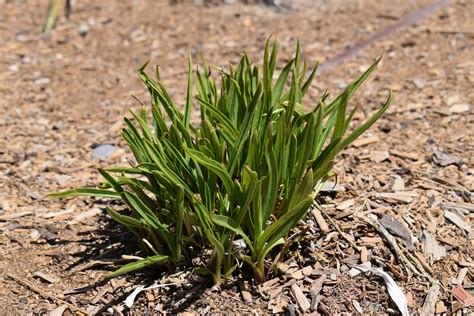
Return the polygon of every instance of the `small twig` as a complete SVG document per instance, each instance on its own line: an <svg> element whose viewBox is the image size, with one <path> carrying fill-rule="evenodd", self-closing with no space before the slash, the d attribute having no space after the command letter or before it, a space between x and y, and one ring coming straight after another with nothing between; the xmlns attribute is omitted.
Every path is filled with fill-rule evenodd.
<svg viewBox="0 0 474 316"><path fill-rule="evenodd" d="M360 252L362 248L360 246L356 245L354 240L348 237L341 229L332 219L317 203L315 203L315 207L324 215L329 222L330 224L351 246L359 252Z"/></svg>
<svg viewBox="0 0 474 316"><path fill-rule="evenodd" d="M425 172L416 170L412 170L412 173L413 172L423 176L418 179L428 182L438 184L440 184L444 186L448 189L452 189L452 187L454 187L463 192L469 199L472 193L467 189L461 185L438 177Z"/></svg>
<svg viewBox="0 0 474 316"><path fill-rule="evenodd" d="M417 260L418 260L421 265L429 275L434 276L434 272L430 266L427 263L425 259L420 253L416 252L415 251L415 256Z"/></svg>
<svg viewBox="0 0 474 316"><path fill-rule="evenodd" d="M315 207L311 210L311 213L316 221L322 233L325 235L329 232L329 227L325 220L324 219L319 208Z"/></svg>
<svg viewBox="0 0 474 316"><path fill-rule="evenodd" d="M87 312L59 298L49 294L45 292L41 289L30 283L12 274L8 273L7 272L7 276L22 285L39 294L44 298L59 302L66 305L70 308L75 311L77 311L85 315L89 314Z"/></svg>
<svg viewBox="0 0 474 316"><path fill-rule="evenodd" d="M398 257L398 259L404 263L415 275L423 275L423 273L419 272L415 267L408 259L398 245L396 240L377 220L376 215L370 214L366 216L359 216L359 218L363 220L372 226L386 239L388 244L393 250Z"/></svg>
<svg viewBox="0 0 474 316"><path fill-rule="evenodd" d="M435 305L438 300L438 297L440 293L440 286L439 281L435 281L431 288L429 290L419 314L422 316L434 315L435 309Z"/></svg>

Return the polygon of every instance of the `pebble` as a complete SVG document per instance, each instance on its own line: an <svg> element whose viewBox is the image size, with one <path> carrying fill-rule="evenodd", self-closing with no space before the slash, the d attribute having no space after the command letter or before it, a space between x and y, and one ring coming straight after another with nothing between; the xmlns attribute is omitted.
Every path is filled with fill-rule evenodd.
<svg viewBox="0 0 474 316"><path fill-rule="evenodd" d="M83 37L84 37L88 34L90 30L90 26L86 23L82 23L79 27L78 32L79 30L79 34Z"/></svg>
<svg viewBox="0 0 474 316"><path fill-rule="evenodd" d="M16 64L13 64L9 65L9 70L13 72L18 72L19 70L19 66Z"/></svg>
<svg viewBox="0 0 474 316"><path fill-rule="evenodd" d="M35 84L39 86L46 86L50 83L50 79L46 77L41 78L37 79L34 81L34 85Z"/></svg>
<svg viewBox="0 0 474 316"><path fill-rule="evenodd" d="M30 234L30 238L34 241L37 241L41 236L40 232L38 230L34 229L33 229Z"/></svg>
<svg viewBox="0 0 474 316"><path fill-rule="evenodd" d="M92 154L93 158L98 159L104 160L105 159L112 155L117 149L114 145L110 144L101 144L92 149Z"/></svg>

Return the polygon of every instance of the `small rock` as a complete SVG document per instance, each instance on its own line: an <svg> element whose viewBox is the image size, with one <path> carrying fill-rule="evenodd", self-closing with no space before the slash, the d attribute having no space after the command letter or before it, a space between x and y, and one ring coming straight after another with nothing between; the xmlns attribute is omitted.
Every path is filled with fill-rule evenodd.
<svg viewBox="0 0 474 316"><path fill-rule="evenodd" d="M36 241L41 237L41 233L38 230L34 229L33 229L30 234L30 238L34 241Z"/></svg>
<svg viewBox="0 0 474 316"><path fill-rule="evenodd" d="M344 191L344 187L341 186L333 182L329 181L327 182L325 182L320 192L331 193L336 193L342 191Z"/></svg>
<svg viewBox="0 0 474 316"><path fill-rule="evenodd" d="M117 149L114 145L110 144L101 144L94 147L93 146L92 154L93 158L97 159L104 160L113 154Z"/></svg>
<svg viewBox="0 0 474 316"><path fill-rule="evenodd" d="M335 273L331 273L330 276L330 280L335 281L337 281L337 275Z"/></svg>
<svg viewBox="0 0 474 316"><path fill-rule="evenodd" d="M443 150L439 149L437 150L436 150L432 156L432 161L438 165L442 167L452 164L460 166L462 164L462 160L459 158L453 155L446 154Z"/></svg>
<svg viewBox="0 0 474 316"><path fill-rule="evenodd" d="M9 70L16 73L17 72L19 71L19 66L16 64L13 64L9 65Z"/></svg>
<svg viewBox="0 0 474 316"><path fill-rule="evenodd" d="M79 27L78 32L79 30L79 34L83 37L85 37L88 33L90 30L90 26L86 23L82 23Z"/></svg>
<svg viewBox="0 0 474 316"><path fill-rule="evenodd" d="M34 81L34 85L35 84L42 87L46 86L50 83L50 79L46 77L42 77L44 78L39 78Z"/></svg>

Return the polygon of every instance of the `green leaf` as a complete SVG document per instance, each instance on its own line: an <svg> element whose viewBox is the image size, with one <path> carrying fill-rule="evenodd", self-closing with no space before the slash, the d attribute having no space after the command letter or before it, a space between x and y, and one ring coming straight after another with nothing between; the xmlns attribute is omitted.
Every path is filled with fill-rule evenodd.
<svg viewBox="0 0 474 316"><path fill-rule="evenodd" d="M237 222L235 222L232 218L222 215L215 215L215 214L211 216L211 220L216 224L218 225L226 228L241 236L244 239L252 253L254 252L251 240L250 239L244 232Z"/></svg>
<svg viewBox="0 0 474 316"><path fill-rule="evenodd" d="M183 124L185 128L188 128L189 124L191 108L192 108L192 62L191 57L189 54L188 61L188 83L186 100L185 111L183 119Z"/></svg>
<svg viewBox="0 0 474 316"><path fill-rule="evenodd" d="M168 262L170 258L168 256L160 255L154 255L125 265L113 272L106 275L105 277L106 279L110 279L118 276L141 269L145 268L151 265Z"/></svg>
<svg viewBox="0 0 474 316"><path fill-rule="evenodd" d="M224 166L218 162L209 158L202 153L196 150L184 147L185 152L193 159L216 174L222 181L226 190L229 195L231 200L233 199L234 191L233 182L231 178L227 172Z"/></svg>
<svg viewBox="0 0 474 316"><path fill-rule="evenodd" d="M106 190L102 189L86 188L76 188L78 189L73 189L61 192L51 193L50 193L46 196L53 198L60 198L78 196L90 196L108 198L119 198L120 194L114 191Z"/></svg>
<svg viewBox="0 0 474 316"><path fill-rule="evenodd" d="M128 228L142 228L146 225L144 223L132 217L120 214L111 208L107 206L107 212L111 218L119 223L120 223Z"/></svg>
<svg viewBox="0 0 474 316"><path fill-rule="evenodd" d="M313 202L313 197L306 197L299 202L295 207L284 214L275 222L265 229L265 230L261 236L261 244L265 245L264 254L270 247L274 247L279 239L287 235L288 233L306 213L309 207Z"/></svg>

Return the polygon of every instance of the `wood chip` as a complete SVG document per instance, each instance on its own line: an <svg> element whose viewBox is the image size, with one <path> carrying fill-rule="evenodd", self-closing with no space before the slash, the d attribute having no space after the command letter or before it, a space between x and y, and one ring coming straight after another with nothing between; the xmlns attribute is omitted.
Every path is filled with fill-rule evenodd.
<svg viewBox="0 0 474 316"><path fill-rule="evenodd" d="M56 283L60 281L60 279L54 276L49 275L45 273L38 271L37 271L33 273L33 276L36 277L40 278L50 283Z"/></svg>
<svg viewBox="0 0 474 316"><path fill-rule="evenodd" d="M362 273L362 271L361 270L354 267L350 271L349 269L348 273L352 278ZM369 261L364 262L366 263L361 264L361 266L364 266L370 268L371 266L371 262Z"/></svg>
<svg viewBox="0 0 474 316"><path fill-rule="evenodd" d="M463 219L456 214L450 211L445 211L444 213L444 217L450 221L458 227L465 230L465 231L469 233L471 228L470 227Z"/></svg>
<svg viewBox="0 0 474 316"><path fill-rule="evenodd" d="M379 141L380 140L379 137L375 136L368 136L370 137L360 138L356 140L352 143L352 146L356 147L360 147L368 145Z"/></svg>
<svg viewBox="0 0 474 316"><path fill-rule="evenodd" d="M417 275L423 274L423 272L418 271L411 261L407 257L397 244L397 240L387 231L383 225L381 225L377 218L374 214L369 214L366 216L360 216L361 219L365 221L372 226L384 237L388 244L390 246L397 256L397 259L403 263L407 268Z"/></svg>
<svg viewBox="0 0 474 316"><path fill-rule="evenodd" d="M380 219L380 223L391 233L401 238L402 241L406 247L410 250L415 250L412 242L411 231L407 228L399 221L394 217L389 214L383 214Z"/></svg>
<svg viewBox="0 0 474 316"><path fill-rule="evenodd" d="M62 316L64 312L65 312L68 307L66 304L63 304L51 311L48 315L49 316Z"/></svg>
<svg viewBox="0 0 474 316"><path fill-rule="evenodd" d="M421 159L424 158L420 155L416 153L412 152L408 153L395 150L390 150L390 154L401 158L405 158L416 161Z"/></svg>
<svg viewBox="0 0 474 316"><path fill-rule="evenodd" d="M303 275L308 276L312 274L313 270L314 270L312 266L307 266L303 268L302 269Z"/></svg>
<svg viewBox="0 0 474 316"><path fill-rule="evenodd" d="M311 305L310 309L315 312L317 309L320 298L320 293L322 289L323 285L326 280L327 276L326 275L322 275L321 277L313 282L312 283L310 289L311 301Z"/></svg>
<svg viewBox="0 0 474 316"><path fill-rule="evenodd" d="M456 285L460 285L460 287L463 283L464 279L466 276L469 269L470 268L465 267L463 268L461 268L458 274L458 276L455 283Z"/></svg>
<svg viewBox="0 0 474 316"><path fill-rule="evenodd" d="M364 263L368 261L368 251L366 247L364 246L361 247L360 255L360 259L361 263Z"/></svg>
<svg viewBox="0 0 474 316"><path fill-rule="evenodd" d="M371 247L378 245L376 244L381 244L383 243L383 239L380 237L360 237L360 244L367 246L373 246Z"/></svg>
<svg viewBox="0 0 474 316"><path fill-rule="evenodd" d="M298 270L296 271L291 274L291 278L297 280L303 279L305 277L302 272L301 270Z"/></svg>
<svg viewBox="0 0 474 316"><path fill-rule="evenodd" d="M87 219L95 216L103 212L102 211L102 210L98 208L93 208L89 210L81 213L73 217L68 223L69 225L73 225L81 222Z"/></svg>
<svg viewBox="0 0 474 316"><path fill-rule="evenodd" d="M264 288L268 288L278 283L281 280L278 278L274 278L265 282L261 285Z"/></svg>
<svg viewBox="0 0 474 316"><path fill-rule="evenodd" d="M243 290L241 292L242 298L243 298L245 302L250 303L252 303L253 299L252 301L252 296L250 292Z"/></svg>
<svg viewBox="0 0 474 316"><path fill-rule="evenodd" d="M353 199L348 199L338 204L336 207L337 210L341 210L341 211L346 209L354 205L355 204L355 200Z"/></svg>
<svg viewBox="0 0 474 316"><path fill-rule="evenodd" d="M407 305L409 308L413 308L414 306L414 300L412 292L408 292L406 295L407 301Z"/></svg>
<svg viewBox="0 0 474 316"><path fill-rule="evenodd" d="M97 304L104 295L109 292L109 288L108 286L99 290L97 295L92 299L90 303L95 305L96 304Z"/></svg>
<svg viewBox="0 0 474 316"><path fill-rule="evenodd" d="M44 298L59 302L59 303L67 305L71 310L87 315L87 312L67 302L60 298L47 293L40 288L29 282L7 272L7 276L22 285L27 287L33 291L39 294Z"/></svg>
<svg viewBox="0 0 474 316"><path fill-rule="evenodd" d="M359 302L355 300L352 300L352 304L355 310L360 314L364 314L363 310Z"/></svg>
<svg viewBox="0 0 474 316"><path fill-rule="evenodd" d="M327 234L329 231L329 227L327 223L318 208L313 207L315 208L312 208L311 213L315 219L320 229L323 234Z"/></svg>
<svg viewBox="0 0 474 316"><path fill-rule="evenodd" d="M56 212L50 212L43 214L43 216L41 217L48 219L48 218L52 218L60 216L68 215L74 213L74 209L66 209L68 210L64 210Z"/></svg>
<svg viewBox="0 0 474 316"><path fill-rule="evenodd" d="M297 284L293 284L291 287L291 291L294 296L299 307L303 313L305 313L310 309L311 305L310 303L300 288Z"/></svg>
<svg viewBox="0 0 474 316"><path fill-rule="evenodd" d="M458 114L462 113L467 112L470 110L470 104L464 103L460 103L462 104L456 104L450 107L449 108L449 112L454 114Z"/></svg>
<svg viewBox="0 0 474 316"><path fill-rule="evenodd" d="M397 192L393 193L387 192L377 193L376 192L375 197L385 200L388 202L398 202L409 203L413 202L413 197L418 195L415 192L411 191L400 191L402 192Z"/></svg>
<svg viewBox="0 0 474 316"><path fill-rule="evenodd" d="M455 210L462 209L470 212L474 212L474 204L462 203L444 202L439 204L445 211L446 209Z"/></svg>
<svg viewBox="0 0 474 316"><path fill-rule="evenodd" d="M405 189L405 185L404 181L400 176L396 175L394 178L394 180L391 189L393 191L404 191Z"/></svg>
<svg viewBox="0 0 474 316"><path fill-rule="evenodd" d="M373 162L380 163L386 160L390 157L390 155L388 151L374 151L373 153L372 151L370 158Z"/></svg>
<svg viewBox="0 0 474 316"><path fill-rule="evenodd" d="M439 301L436 303L435 312L437 314L441 314L446 313L447 310L445 305L444 305L443 301Z"/></svg>
<svg viewBox="0 0 474 316"><path fill-rule="evenodd" d="M436 275L432 268L430 264L429 265L425 258L422 254L418 252L414 252L416 258L417 258L419 262L426 271L432 276Z"/></svg>
<svg viewBox="0 0 474 316"><path fill-rule="evenodd" d="M465 307L470 307L468 306L474 305L474 296L463 288L459 286L454 286L452 291L452 295Z"/></svg>
<svg viewBox="0 0 474 316"><path fill-rule="evenodd" d="M438 301L438 297L440 293L440 285L438 281L436 281L432 286L427 294L424 302L419 314L421 316L430 316L434 315L435 311L436 302Z"/></svg>
<svg viewBox="0 0 474 316"><path fill-rule="evenodd" d="M26 211L22 212L16 213L0 216L0 221L3 221L14 220L18 218L26 216L32 214L32 212L30 211Z"/></svg>

